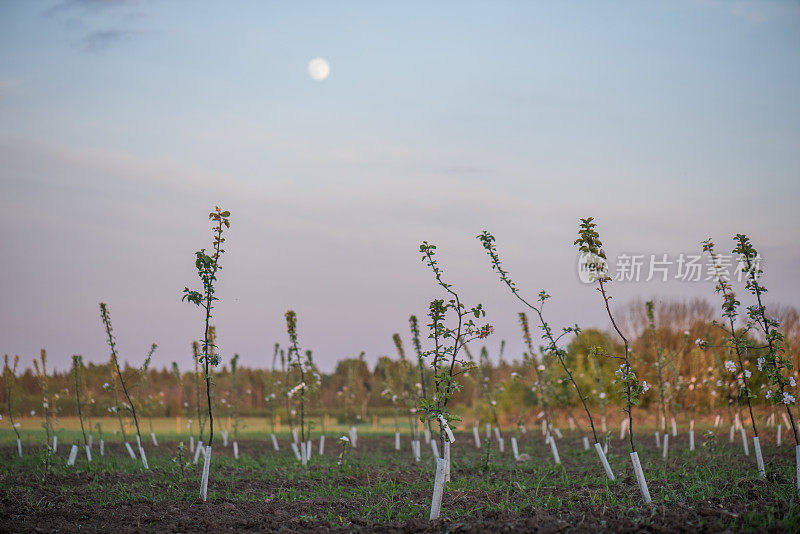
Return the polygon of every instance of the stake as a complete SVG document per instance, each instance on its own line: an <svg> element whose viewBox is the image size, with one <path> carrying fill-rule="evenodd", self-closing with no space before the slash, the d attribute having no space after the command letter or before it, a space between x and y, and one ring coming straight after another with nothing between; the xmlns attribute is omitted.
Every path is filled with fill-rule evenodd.
<svg viewBox="0 0 800 534"><path fill-rule="evenodd" d="M749 456L749 450L746 438L746 432L743 426L740 430L742 441L744 452L746 456Z"/></svg>
<svg viewBox="0 0 800 534"><path fill-rule="evenodd" d="M211 459L212 449L211 445L207 445L205 449L205 454L201 484L200 496L203 501L207 501L207 490L209 475L209 471L210 463Z"/></svg>
<svg viewBox="0 0 800 534"><path fill-rule="evenodd" d="M546 437L546 442L549 442L554 461L556 464L560 464L560 458L554 436L548 434L547 439Z"/></svg>
<svg viewBox="0 0 800 534"><path fill-rule="evenodd" d="M439 519L441 511L441 507L445 480L446 463L445 459L436 457L436 467L433 492L430 515L429 519L432 520ZM435 440L430 442L435 444Z"/></svg>
<svg viewBox="0 0 800 534"><path fill-rule="evenodd" d="M602 447L598 441L594 446L600 458L606 474L610 480L614 481L615 477L612 471Z"/></svg>
<svg viewBox="0 0 800 534"><path fill-rule="evenodd" d="M444 459L446 463L445 476L445 482L450 482L451 478L450 474L451 468L451 444L449 440L445 440L444 445Z"/></svg>
<svg viewBox="0 0 800 534"><path fill-rule="evenodd" d="M759 437L754 436L753 440L754 446L755 455L756 455L758 469L761 477L764 478L766 477L765 469L760 445L759 441Z"/></svg>
<svg viewBox="0 0 800 534"><path fill-rule="evenodd" d="M73 444L70 451L69 457L67 462L67 466L73 466L75 462L78 450L78 446Z"/></svg>
<svg viewBox="0 0 800 534"><path fill-rule="evenodd" d="M639 487L641 496L645 504L649 504L651 502L651 498L647 484L640 462L637 452L632 452L630 455Z"/></svg>

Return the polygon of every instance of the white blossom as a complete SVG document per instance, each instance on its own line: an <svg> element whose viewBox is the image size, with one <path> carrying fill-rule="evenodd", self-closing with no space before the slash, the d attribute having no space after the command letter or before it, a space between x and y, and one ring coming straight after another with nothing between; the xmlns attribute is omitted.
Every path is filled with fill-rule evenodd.
<svg viewBox="0 0 800 534"><path fill-rule="evenodd" d="M642 384L642 391L643 393L648 391L650 389L650 385L645 381L643 381Z"/></svg>
<svg viewBox="0 0 800 534"><path fill-rule="evenodd" d="M750 378L752 373L748 370L744 370L744 374L746 378Z"/></svg>
<svg viewBox="0 0 800 534"><path fill-rule="evenodd" d="M784 392L782 402L787 405L795 404L794 403L795 401L795 397L787 392Z"/></svg>
<svg viewBox="0 0 800 534"><path fill-rule="evenodd" d="M735 363L731 360L727 360L724 365L726 369L730 372L736 372L736 367Z"/></svg>
<svg viewBox="0 0 800 534"><path fill-rule="evenodd" d="M789 379L789 383L791 387L795 387L796 386L796 382L795 378L790 376Z"/></svg>
<svg viewBox="0 0 800 534"><path fill-rule="evenodd" d="M287 394L287 397L291 398L293 395L302 389L304 389L306 386L305 382L302 382L290 390Z"/></svg>
<svg viewBox="0 0 800 534"><path fill-rule="evenodd" d="M759 357L757 360L757 367L759 371L762 371L763 369L762 367L765 361L766 360L762 357Z"/></svg>

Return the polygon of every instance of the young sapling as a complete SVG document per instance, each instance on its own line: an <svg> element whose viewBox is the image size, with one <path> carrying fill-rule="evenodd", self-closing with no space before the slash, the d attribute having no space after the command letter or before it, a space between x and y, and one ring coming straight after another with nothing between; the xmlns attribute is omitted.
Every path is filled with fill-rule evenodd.
<svg viewBox="0 0 800 534"><path fill-rule="evenodd" d="M41 349L40 356L40 360L34 360L34 367L36 375L42 394L43 420L43 427L46 433L45 449L43 452L43 461L45 469L45 476L49 471L51 457L55 453L57 445L57 438L54 433L52 422L50 399L49 398L49 382L46 365L47 363L47 354L45 349ZM51 444L51 435L52 437L52 447Z"/></svg>
<svg viewBox="0 0 800 534"><path fill-rule="evenodd" d="M101 319L103 323L107 337L107 342L111 352L111 361L116 372L116 375L120 383L127 402L126 408L130 411L134 421L137 437L137 442L144 470L149 468L142 444L139 423L134 402L133 402L122 371L119 364L118 353L116 347L116 342L107 305L104 303L100 303ZM130 452L130 445L126 443L126 447L128 447ZM131 456L136 457L132 454Z"/></svg>
<svg viewBox="0 0 800 534"><path fill-rule="evenodd" d="M780 324L778 320L767 315L766 308L762 301L762 296L767 290L760 280L762 272L757 261L760 256L746 235L738 233L735 237L736 244L733 253L738 255L745 269L747 279L746 288L756 299L756 303L748 308L749 328L755 327L766 340L766 352L758 360L758 368L766 375L770 388L765 396L774 405L783 405L785 409L784 420L788 420L795 442L796 476L796 487L800 492L800 439L791 407L797 400L788 390L796 387L796 380L791 374L793 366L786 350L784 336L779 330ZM760 446L756 436L754 438L754 446L759 464L763 465Z"/></svg>
<svg viewBox="0 0 800 534"><path fill-rule="evenodd" d="M14 390L17 380L17 371L19 360L19 356L15 354L13 365L9 365L9 357L7 353L4 356L4 365L3 376L6 399L6 407L11 427L15 434L17 443L17 448L18 456L22 458L23 454L21 439L18 427L19 423L15 422L14 417L15 410L14 403Z"/></svg>
<svg viewBox="0 0 800 534"><path fill-rule="evenodd" d="M233 413L233 443L234 457L238 460L238 431L240 423L239 418L239 405L237 383L237 372L239 355L235 353L231 361L231 377L230 402Z"/></svg>
<svg viewBox="0 0 800 534"><path fill-rule="evenodd" d="M743 358L751 347L746 335L746 331L737 333L735 323L738 313L740 302L736 297L731 284L722 271L720 259L716 252L714 242L710 238L702 242L702 250L709 253L716 282L715 291L723 297L722 312L727 324L723 324L716 321L712 323L723 331L726 338L723 346L728 350L732 349L736 356L738 364L730 360L725 362L726 369L733 374L735 379L740 383L740 394L745 397L747 404L754 436L754 444L758 450L756 457L758 470L762 477L766 476L765 469L760 451L758 430L753 413L752 402L754 395L749 388L747 380L751 377L751 370L745 369ZM749 454L747 446L745 429L741 428L745 454Z"/></svg>
<svg viewBox="0 0 800 534"><path fill-rule="evenodd" d="M624 349L624 357L612 355L600 347L593 347L591 351L594 357L600 354L623 362L616 372L615 380L620 388L620 392L623 403L623 411L627 417L627 426L631 451L630 455L643 503L648 504L652 501L647 484L635 446L632 413L632 408L639 404L641 395L648 390L649 386L646 381L639 382L637 375L630 362L630 352L629 341L619 328L611 310L610 303L611 297L608 293L605 285L612 280L607 273L606 255L592 216L581 220L579 227L578 237L574 242L583 256L583 264L587 266L589 280L597 284L596 288L603 298L604 306L613 328L623 343Z"/></svg>
<svg viewBox="0 0 800 534"><path fill-rule="evenodd" d="M438 286L445 291L447 300L437 298L429 303L429 338L433 343L433 348L423 353L424 357L431 357L431 365L434 379L432 396L420 398L418 411L421 421L438 421L439 428L440 451L444 451L445 440L451 443L455 440L449 423L461 419L448 411L448 404L455 392L461 388L454 377L470 369L470 361L459 358L459 352L466 344L475 339L484 338L491 334L492 328L489 324L477 325L474 320L485 316L485 312L481 304L468 308L461 302L461 298L451 285L443 280L443 273L435 256L436 246L424 242L419 246L422 259L431 270ZM437 457L433 496L430 517L431 521L438 518L441 510L441 502L447 470L446 459L442 457ZM452 327L448 321L451 313L456 326ZM456 370L456 365L460 366L462 370Z"/></svg>
<svg viewBox="0 0 800 534"><path fill-rule="evenodd" d="M286 312L285 316L290 343L287 354L288 361L290 367L299 373L300 382L288 392L287 396L290 398L299 393L300 418L300 453L302 465L306 467L310 450L306 439L305 410L306 392L312 384L311 381L313 377L313 368L312 364L309 360L309 353L305 352L305 357L301 355L298 343L297 328L297 317L295 312L291 310Z"/></svg>
<svg viewBox="0 0 800 534"><path fill-rule="evenodd" d="M80 396L81 388L81 382L80 377L83 366L82 355L73 355L73 365L72 370L75 388L76 406L82 434L87 461L91 462L92 460L90 447L84 424L83 409L83 403Z"/></svg>
<svg viewBox="0 0 800 534"><path fill-rule="evenodd" d="M409 324L412 337L412 341L417 357L417 363L419 374L419 389L421 393L421 398L427 398L427 382L425 372L425 365L420 338L420 332L417 318L414 314L409 317ZM425 424L429 434L432 434L432 424L430 420L426 420ZM418 439L416 427L414 424L415 439Z"/></svg>
<svg viewBox="0 0 800 534"><path fill-rule="evenodd" d="M219 355L215 352L216 347L212 341L211 322L213 315L214 303L219 300L216 296L217 273L221 270L220 259L224 251L222 244L225 240L223 236L223 230L230 227L230 212L216 207L215 211L210 213L209 218L213 223L213 232L212 253L210 257L203 248L195 253L195 266L203 286L202 292L191 290L185 286L182 299L194 304L204 310L204 328L202 349L199 356L204 372L206 391L207 410L209 423L209 440L205 450L203 473L201 480L200 497L205 502L207 498L207 489L214 433L212 405L212 371L220 362Z"/></svg>

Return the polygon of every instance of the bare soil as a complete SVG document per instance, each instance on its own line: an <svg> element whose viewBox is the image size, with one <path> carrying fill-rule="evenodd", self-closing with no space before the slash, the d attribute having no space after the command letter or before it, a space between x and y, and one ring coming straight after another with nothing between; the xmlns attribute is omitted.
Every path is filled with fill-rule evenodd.
<svg viewBox="0 0 800 534"><path fill-rule="evenodd" d="M653 480L649 485L655 501L652 505L635 504L625 496L636 491L636 480L630 475L610 486L577 483L563 486L547 481L537 491L558 499L558 507L525 506L526 493L534 489L513 484L514 470L480 470L478 451L473 451L473 459L453 472L456 477L499 483L497 492L459 487L445 491L443 503L444 519L432 522L427 520L430 491L419 488L426 471L403 465L360 468L352 473L343 472L331 461L309 467L314 477L299 476L293 468L252 469L224 466L212 471L210 490L215 488L217 497L205 502L181 495L195 495L198 487L194 473L182 480L176 477L166 458L150 472L127 472L54 470L44 479L32 470L5 469L0 479L0 532L240 532L263 531L286 532L518 532L724 532L731 531L790 532L793 528L783 520L798 503L782 501L766 491L768 484L792 484L777 474L762 482L741 474L744 457L729 456L730 465L721 467L743 475L728 482L746 488L745 497L659 502L661 493L681 491L681 480ZM359 499L324 496L289 501L276 495L289 490L313 493L322 483L333 486L369 488L378 481L390 481L411 489L389 496L377 491ZM368 499L370 506L390 510L412 501L419 504L417 516L400 521L360 520L357 512ZM359 438L360 453L390 454L392 438ZM756 528L740 521L746 514L768 508L777 511L777 517ZM565 460L564 470L579 480L585 472L590 457L584 456L582 461ZM241 452L267 450L262 442L240 441ZM131 499L110 498L131 485ZM7 446L1 451L4 464L16 451ZM548 462L545 448L530 463ZM593 499L597 494L610 492L618 499ZM174 444L162 444L158 451L174 450ZM123 451L109 447L109 454L123 455Z"/></svg>

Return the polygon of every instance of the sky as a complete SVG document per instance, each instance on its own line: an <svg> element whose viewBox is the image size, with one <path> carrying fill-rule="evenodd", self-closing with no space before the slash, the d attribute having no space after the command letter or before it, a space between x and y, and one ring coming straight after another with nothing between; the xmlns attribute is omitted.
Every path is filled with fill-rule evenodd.
<svg viewBox="0 0 800 534"><path fill-rule="evenodd" d="M399 331L409 349L408 316L415 313L423 324L429 300L443 296L418 254L421 241L435 243L445 275L469 306L482 302L496 331L486 342L494 357L502 338L512 359L523 351L516 314L523 309L499 282L475 236L485 229L494 233L503 260L523 294L551 293L545 313L552 326L608 327L599 293L578 280L575 240L579 218L594 216L615 273L622 254L644 257L643 279L614 281L610 290L617 308L634 299L706 298L718 305L712 281L677 280L677 257L700 254L700 241L712 236L723 253L733 249L732 235L747 232L762 256L770 303L798 305L800 289L800 3L794 1L678 0L666 2L217 2L133 0L0 1L0 353L19 354L25 367L45 348L55 368L66 369L73 353L98 363L109 358L97 303L108 302L122 359L140 365L153 341L159 345L154 365L191 365L190 342L203 336L202 312L181 300L183 287L199 288L193 252L211 245L209 213L217 204L232 213L220 277L215 322L224 364L236 352L245 366L269 366L274 343L287 344L284 312L297 311L300 343L325 371L365 350L368 362L393 353L392 334ZM669 255L668 280L645 280L651 255ZM306 65L317 56L331 63L328 79L311 80Z"/></svg>

